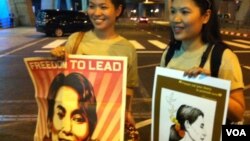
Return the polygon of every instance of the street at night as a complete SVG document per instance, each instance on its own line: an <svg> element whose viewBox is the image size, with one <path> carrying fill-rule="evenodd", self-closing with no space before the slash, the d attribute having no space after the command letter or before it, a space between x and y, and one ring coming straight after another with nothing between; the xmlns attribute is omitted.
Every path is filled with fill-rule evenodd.
<svg viewBox="0 0 250 141"><path fill-rule="evenodd" d="M24 28L20 28L8 29L0 30L0 43L2 47L0 53L0 69L2 73L0 75L0 122L0 134L1 140L12 141L20 140L25 141L32 141L36 125L37 111L37 106L34 94L34 90L32 82L24 63L23 58L27 57L44 56L50 56L49 50L65 42L68 36L60 37L48 37L41 33L37 33L33 27ZM141 137L143 141L150 141L152 91L155 67L159 65L161 55L168 42L168 26L164 25L164 26L151 23L152 24L136 24L132 22L124 24L124 22L120 22L117 27L119 32L131 42L135 45L138 56L139 73L140 81L140 86L136 91L133 102L133 111ZM247 107L245 114L244 124L250 124L250 89L250 79L246 79L250 77L250 64L249 59L250 48L249 37L227 35L223 35L223 40L230 45L239 58L244 77L245 87L245 95Z"/></svg>

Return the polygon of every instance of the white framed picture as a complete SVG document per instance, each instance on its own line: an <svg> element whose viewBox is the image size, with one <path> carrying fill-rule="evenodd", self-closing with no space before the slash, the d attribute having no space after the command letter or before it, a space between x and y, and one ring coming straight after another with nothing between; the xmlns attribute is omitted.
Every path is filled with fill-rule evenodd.
<svg viewBox="0 0 250 141"><path fill-rule="evenodd" d="M225 124L226 120L227 111L230 88L230 83L229 81L211 77L210 76L200 75L194 78L185 77L183 71L181 71L165 68L160 67L156 67L155 75L154 80L153 95L152 104L152 115L151 138L152 141L160 141L164 140L173 141L185 140L208 141L221 141L221 132L222 124Z"/></svg>

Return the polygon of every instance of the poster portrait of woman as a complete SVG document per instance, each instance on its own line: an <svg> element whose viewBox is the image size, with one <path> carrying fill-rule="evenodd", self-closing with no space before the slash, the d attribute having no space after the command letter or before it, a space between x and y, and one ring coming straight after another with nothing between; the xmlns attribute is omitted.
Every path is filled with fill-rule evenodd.
<svg viewBox="0 0 250 141"><path fill-rule="evenodd" d="M94 130L97 123L96 106L96 99L94 93L93 87L86 77L79 73L74 72L67 75L67 76L62 73L59 74L55 77L50 86L48 95L47 100L48 98L48 127L50 132L48 137L44 138L49 138L54 141L61 140L83 141L87 141L91 139L91 136Z"/></svg>
<svg viewBox="0 0 250 141"><path fill-rule="evenodd" d="M126 87L127 57L84 55L69 55L67 60L56 60L52 58L42 57L35 57L25 58L25 62L33 83L35 92L34 96L36 100L38 108L36 127L34 134L34 141L55 141L68 140L72 141L109 140L124 140L125 111Z"/></svg>
<svg viewBox="0 0 250 141"><path fill-rule="evenodd" d="M200 109L187 105L181 105L178 109L175 117L172 118L172 122L175 123L171 126L170 131L169 141L204 141L206 137L206 132L204 118L205 115L204 114Z"/></svg>

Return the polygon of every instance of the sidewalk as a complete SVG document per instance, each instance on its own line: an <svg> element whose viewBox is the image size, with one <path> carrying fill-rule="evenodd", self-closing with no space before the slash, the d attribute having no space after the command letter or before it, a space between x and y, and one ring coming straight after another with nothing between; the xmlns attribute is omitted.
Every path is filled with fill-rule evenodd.
<svg viewBox="0 0 250 141"><path fill-rule="evenodd" d="M28 43L38 38L39 37L44 36L44 34L36 32L36 31L35 27L17 27L13 28L8 28L0 29L0 52L4 51L5 50L10 49L14 47Z"/></svg>

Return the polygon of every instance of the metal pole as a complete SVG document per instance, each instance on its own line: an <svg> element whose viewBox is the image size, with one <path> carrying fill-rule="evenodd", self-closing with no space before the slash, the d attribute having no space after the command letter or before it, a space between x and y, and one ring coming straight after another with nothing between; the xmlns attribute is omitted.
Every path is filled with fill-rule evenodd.
<svg viewBox="0 0 250 141"><path fill-rule="evenodd" d="M87 4L87 0L83 0L81 1L82 3L82 9L85 13L86 12L88 7Z"/></svg>
<svg viewBox="0 0 250 141"><path fill-rule="evenodd" d="M169 11L171 3L171 0L164 0L165 5L164 9L164 13L163 16L164 14L163 19L164 19L168 21L169 19Z"/></svg>

